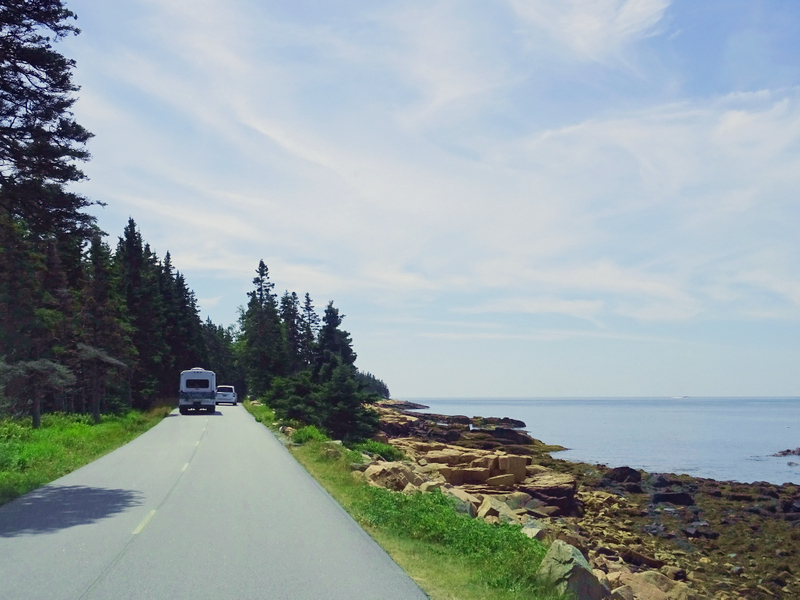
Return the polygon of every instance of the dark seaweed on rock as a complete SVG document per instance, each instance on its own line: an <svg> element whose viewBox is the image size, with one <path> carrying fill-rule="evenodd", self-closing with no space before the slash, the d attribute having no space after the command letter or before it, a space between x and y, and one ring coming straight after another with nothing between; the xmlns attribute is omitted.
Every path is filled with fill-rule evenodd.
<svg viewBox="0 0 800 600"><path fill-rule="evenodd" d="M778 457L795 456L800 456L800 447L793 450L789 449L778 452L770 456Z"/></svg>

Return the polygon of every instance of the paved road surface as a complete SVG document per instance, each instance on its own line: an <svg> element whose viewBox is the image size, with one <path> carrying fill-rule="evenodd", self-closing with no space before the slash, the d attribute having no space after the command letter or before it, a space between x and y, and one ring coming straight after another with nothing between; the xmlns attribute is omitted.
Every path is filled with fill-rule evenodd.
<svg viewBox="0 0 800 600"><path fill-rule="evenodd" d="M24 497L0 507L0 600L153 599L388 600L425 599L424 593L290 456L277 439L240 406L218 406L216 415L170 415L163 422L124 447Z"/></svg>

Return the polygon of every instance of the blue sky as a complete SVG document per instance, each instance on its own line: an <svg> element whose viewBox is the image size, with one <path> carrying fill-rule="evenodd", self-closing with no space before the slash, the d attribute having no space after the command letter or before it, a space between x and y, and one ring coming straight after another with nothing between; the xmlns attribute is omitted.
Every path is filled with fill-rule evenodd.
<svg viewBox="0 0 800 600"><path fill-rule="evenodd" d="M78 120L95 134L81 192L108 205L96 211L101 227L116 240L130 215L160 257L168 250L198 296L203 316L225 325L234 323L260 258L266 261L278 291L309 292L320 309L333 298L353 336L360 366L385 380L395 396L799 395L800 360L800 208L800 5L783 1L555 0L357 2L233 0L71 0L83 34L60 43L62 51L77 60Z"/></svg>

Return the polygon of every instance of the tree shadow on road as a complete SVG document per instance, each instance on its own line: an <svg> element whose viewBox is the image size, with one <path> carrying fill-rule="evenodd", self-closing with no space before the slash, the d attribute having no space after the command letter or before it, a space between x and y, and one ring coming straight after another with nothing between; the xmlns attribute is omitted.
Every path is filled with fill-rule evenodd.
<svg viewBox="0 0 800 600"><path fill-rule="evenodd" d="M14 537L20 535L50 533L77 525L90 524L142 504L143 493L131 490L99 488L83 486L64 486L48 485L10 502L0 508L0 537Z"/></svg>

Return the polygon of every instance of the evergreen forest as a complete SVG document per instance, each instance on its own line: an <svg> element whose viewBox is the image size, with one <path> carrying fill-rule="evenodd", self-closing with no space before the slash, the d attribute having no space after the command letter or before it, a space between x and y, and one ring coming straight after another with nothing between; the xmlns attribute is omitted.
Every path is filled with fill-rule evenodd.
<svg viewBox="0 0 800 600"><path fill-rule="evenodd" d="M174 268L169 251L160 258L145 240L132 217L114 244L87 209L100 204L71 190L85 177L80 165L90 158L86 145L93 135L75 121L72 111L78 89L72 79L75 62L56 51L54 44L66 36L79 34L74 15L60 0L4 0L0 5L0 416L30 415L36 428L45 412L89 413L99 422L101 414L147 409L158 403L176 401L179 371L199 366L217 372L217 383L235 385L240 396L265 399L281 417L323 428L336 438L359 439L370 435L377 427L377 415L365 406L390 392L380 378L357 370L351 335L341 328L343 317L331 301L319 316L308 293L276 295L267 265L261 260L237 323L228 327L201 320L197 299L182 274Z"/></svg>

